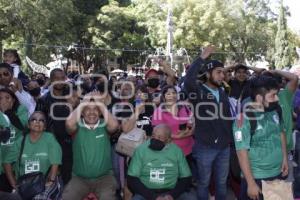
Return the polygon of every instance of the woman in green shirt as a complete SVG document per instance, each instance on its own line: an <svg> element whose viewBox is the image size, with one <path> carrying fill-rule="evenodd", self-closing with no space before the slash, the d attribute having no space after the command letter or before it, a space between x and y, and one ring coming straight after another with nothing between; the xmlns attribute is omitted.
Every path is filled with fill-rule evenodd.
<svg viewBox="0 0 300 200"><path fill-rule="evenodd" d="M16 176L12 172L12 163L17 163L18 168L15 173L17 176L21 176L25 174L36 172L41 172L45 175L47 175L46 188L45 193L57 180L58 167L61 163L62 152L60 146L56 140L53 134L44 131L46 126L46 117L42 112L36 111L30 116L28 125L29 129L29 134L25 135L24 147L22 153L20 161L19 156L21 152L21 145L23 137L19 138L15 143L12 149L8 154L7 158L4 160L5 166L5 172L7 176L12 187L16 189Z"/></svg>

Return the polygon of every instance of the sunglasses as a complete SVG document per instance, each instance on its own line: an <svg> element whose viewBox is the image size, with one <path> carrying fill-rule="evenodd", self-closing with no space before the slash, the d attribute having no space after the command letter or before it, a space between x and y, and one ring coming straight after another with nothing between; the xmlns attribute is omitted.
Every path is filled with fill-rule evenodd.
<svg viewBox="0 0 300 200"><path fill-rule="evenodd" d="M0 77L5 76L3 77L7 77L11 75L10 74L9 72L5 72L1 74L0 72Z"/></svg>
<svg viewBox="0 0 300 200"><path fill-rule="evenodd" d="M34 122L34 123L38 122L42 122L45 123L47 121L44 119L39 119L33 118L29 120L31 121L29 122Z"/></svg>

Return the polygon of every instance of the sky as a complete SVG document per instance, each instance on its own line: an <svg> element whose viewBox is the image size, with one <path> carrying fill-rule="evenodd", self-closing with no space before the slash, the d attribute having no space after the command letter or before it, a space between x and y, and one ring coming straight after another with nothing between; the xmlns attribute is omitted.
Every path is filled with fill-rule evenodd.
<svg viewBox="0 0 300 200"><path fill-rule="evenodd" d="M291 16L287 18L288 27L300 35L300 0L283 0L284 5L289 7L289 9ZM278 13L279 1L280 0L271 0L271 4L272 10L276 13Z"/></svg>

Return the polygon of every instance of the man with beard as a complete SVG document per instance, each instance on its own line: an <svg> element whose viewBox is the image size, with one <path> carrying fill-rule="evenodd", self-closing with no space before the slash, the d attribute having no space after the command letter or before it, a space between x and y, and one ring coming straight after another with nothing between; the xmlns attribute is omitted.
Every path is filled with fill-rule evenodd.
<svg viewBox="0 0 300 200"><path fill-rule="evenodd" d="M216 200L221 200L226 199L227 187L226 183L229 169L230 149L229 145L232 140L232 124L230 108L228 97L221 86L224 79L224 65L220 62L216 60L206 60L214 51L214 47L210 46L203 50L200 57L195 60L191 66L187 74L184 82L185 88L189 95L189 99L195 109L194 113L195 117L195 144L193 148L193 155L196 161L198 170L198 175L197 194L199 200L207 200L209 196L209 192L208 188L210 183L211 174L213 173L215 178L216 192ZM198 82L198 75L200 71L202 80L203 81Z"/></svg>
<svg viewBox="0 0 300 200"><path fill-rule="evenodd" d="M288 175L288 159L287 155L285 129L283 121L283 117L281 108L279 104L278 89L278 85L275 79L267 76L261 76L254 79L251 88L251 98L252 102L249 103L244 111L237 119L233 127L235 145L242 173L241 190L241 199L246 200L254 199L261 200L268 197L263 197L262 190L263 181L273 181L283 179ZM286 192L286 199L288 199L289 194ZM272 196L272 192L265 192Z"/></svg>

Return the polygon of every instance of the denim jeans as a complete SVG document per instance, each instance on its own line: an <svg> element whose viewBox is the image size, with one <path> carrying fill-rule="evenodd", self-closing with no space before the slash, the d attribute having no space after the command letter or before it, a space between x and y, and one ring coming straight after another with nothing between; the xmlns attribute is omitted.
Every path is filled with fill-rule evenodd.
<svg viewBox="0 0 300 200"><path fill-rule="evenodd" d="M215 198L217 200L222 200L226 199L227 189L227 178L229 170L230 152L230 148L229 146L223 149L215 148L201 143L197 143L193 149L193 155L196 161L198 170L198 179L197 192L198 200L208 200L209 196L209 189L210 181L212 173L214 174L215 182L216 193Z"/></svg>

